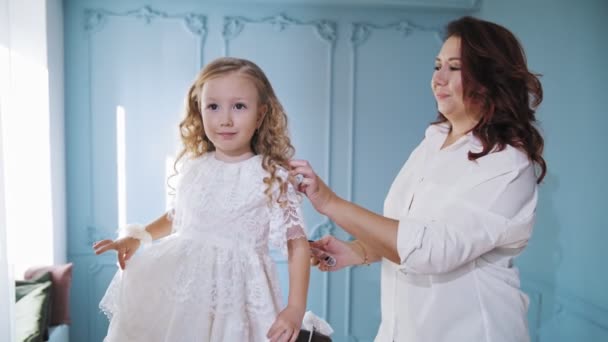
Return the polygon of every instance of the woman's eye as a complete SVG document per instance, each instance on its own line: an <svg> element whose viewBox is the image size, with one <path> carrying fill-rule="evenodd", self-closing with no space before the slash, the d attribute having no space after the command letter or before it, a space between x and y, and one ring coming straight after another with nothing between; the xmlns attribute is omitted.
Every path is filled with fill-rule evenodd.
<svg viewBox="0 0 608 342"><path fill-rule="evenodd" d="M456 71L461 70L461 69L460 65L450 65L450 70L452 71Z"/></svg>
<svg viewBox="0 0 608 342"><path fill-rule="evenodd" d="M210 104L206 106L208 107L207 108L211 110L215 110L214 111L218 109L218 105L216 104Z"/></svg>
<svg viewBox="0 0 608 342"><path fill-rule="evenodd" d="M435 65L434 68L434 70L440 70L441 67L439 65Z"/></svg>
<svg viewBox="0 0 608 342"><path fill-rule="evenodd" d="M242 110L246 108L245 104L241 103L238 103L233 106L238 110Z"/></svg>

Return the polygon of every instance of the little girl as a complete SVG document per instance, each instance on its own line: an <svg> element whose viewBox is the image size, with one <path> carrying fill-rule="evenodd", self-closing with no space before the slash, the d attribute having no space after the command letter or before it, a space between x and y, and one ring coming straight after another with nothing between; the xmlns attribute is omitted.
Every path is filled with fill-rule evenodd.
<svg viewBox="0 0 608 342"><path fill-rule="evenodd" d="M184 146L176 161L179 178L176 190L174 208L147 226L131 225L123 229L117 240L102 240L93 245L96 254L116 249L120 267L99 306L110 318L106 342L125 341L215 341L220 342L243 341L296 341L305 311L308 286L310 253L300 206L301 197L297 194L287 171L288 163L294 152L287 133L287 117L267 78L261 69L250 61L233 58L219 58L205 67L189 90L186 105L186 117L180 124L181 138ZM269 245L283 251L288 256L289 294L287 306L283 309L275 266L269 254ZM164 238L135 254L139 247L159 238Z"/></svg>

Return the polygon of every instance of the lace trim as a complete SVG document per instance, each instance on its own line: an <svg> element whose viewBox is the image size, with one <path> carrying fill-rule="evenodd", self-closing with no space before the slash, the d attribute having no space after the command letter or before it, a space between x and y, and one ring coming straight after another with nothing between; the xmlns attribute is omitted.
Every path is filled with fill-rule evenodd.
<svg viewBox="0 0 608 342"><path fill-rule="evenodd" d="M303 216L300 209L303 198L295 189L291 183L287 183L287 191L283 196L272 203L269 236L269 242L271 247L281 251L282 255L287 255L287 241L307 237L306 232L306 228ZM276 174L286 180L288 175L287 171L283 169L279 169ZM278 203L286 203L282 206ZM278 193L278 188L275 192Z"/></svg>

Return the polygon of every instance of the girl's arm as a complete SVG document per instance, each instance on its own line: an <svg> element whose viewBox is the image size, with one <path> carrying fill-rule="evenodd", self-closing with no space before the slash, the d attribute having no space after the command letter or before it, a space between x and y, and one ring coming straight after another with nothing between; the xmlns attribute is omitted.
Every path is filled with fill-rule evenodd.
<svg viewBox="0 0 608 342"><path fill-rule="evenodd" d="M152 236L152 240L156 240L171 234L172 230L172 222L168 215L170 214L166 213L154 221L145 226L145 230Z"/></svg>
<svg viewBox="0 0 608 342"><path fill-rule="evenodd" d="M309 245L305 236L301 238L291 239L287 240L288 250L289 290L288 299L288 303L285 309L280 312L275 321L269 330L267 336L271 342L288 342L295 341L299 333L306 308L307 296L309 282L310 270L309 262L311 254Z"/></svg>
<svg viewBox="0 0 608 342"><path fill-rule="evenodd" d="M140 246L142 237L141 234L131 235L127 235L114 240L106 239L94 243L93 248L97 255L104 253L109 250L116 250L118 253L118 259L121 270L125 268L127 262ZM172 223L168 216L167 212L143 228L147 232L153 240L161 238L170 234L172 230Z"/></svg>
<svg viewBox="0 0 608 342"><path fill-rule="evenodd" d="M288 307L292 307L300 309L304 312L306 308L307 297L310 273L310 247L306 238L300 238L296 239L288 240L288 259L289 281Z"/></svg>

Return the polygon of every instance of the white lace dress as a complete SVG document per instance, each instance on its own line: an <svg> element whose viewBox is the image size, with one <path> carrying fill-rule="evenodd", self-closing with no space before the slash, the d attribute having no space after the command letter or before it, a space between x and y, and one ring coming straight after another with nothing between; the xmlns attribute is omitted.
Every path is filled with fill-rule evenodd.
<svg viewBox="0 0 608 342"><path fill-rule="evenodd" d="M258 156L236 163L227 163L216 159L213 152L185 162L177 189L173 214L173 234L140 249L127 264L125 270L117 272L99 306L111 320L105 342L127 341L166 342L188 341L222 342L229 341L267 341L266 334L282 306L275 265L269 254L269 246L286 252L287 239L305 238L303 218L299 209L301 198L289 184L286 198L286 205L282 207L274 201L269 205L263 181L269 174L262 167L262 157ZM288 172L279 168L279 174L284 180ZM275 194L280 193L275 186Z"/></svg>

